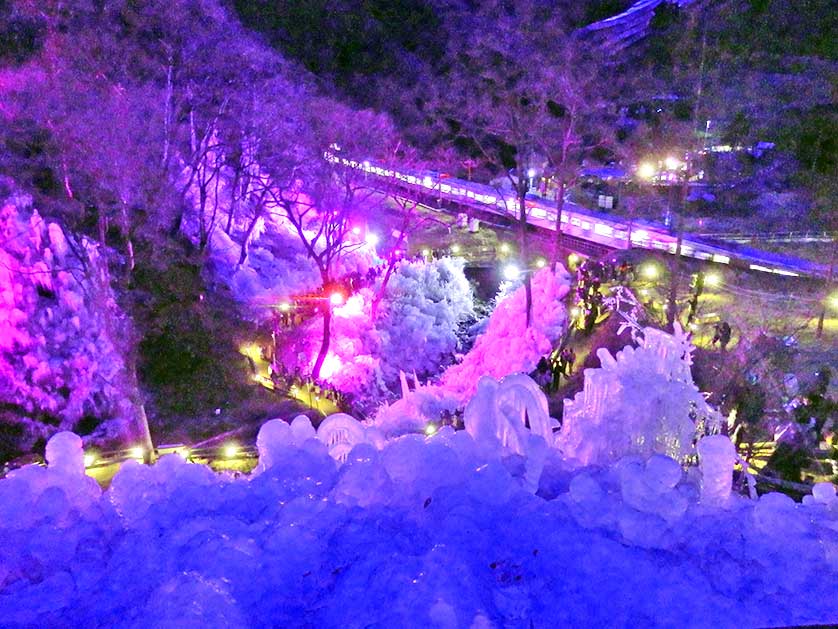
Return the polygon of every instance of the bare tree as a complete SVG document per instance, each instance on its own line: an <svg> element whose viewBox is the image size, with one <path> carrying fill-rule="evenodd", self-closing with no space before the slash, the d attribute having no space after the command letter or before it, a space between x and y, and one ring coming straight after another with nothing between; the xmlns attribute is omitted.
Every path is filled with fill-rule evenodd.
<svg viewBox="0 0 838 629"><path fill-rule="evenodd" d="M451 132L460 143L470 148L507 177L516 195L521 263L528 265L526 197L535 178L542 171L549 155L559 173L569 165L571 152L580 142L577 125L585 106L583 96L577 94L564 56L571 47L563 14L554 6L534 0L492 1L482 3L475 11L462 13L456 19L467 36L453 41L449 52L452 86L441 107L449 121ZM525 273L527 326L531 320L532 296L529 273ZM564 149L554 152L555 138L565 137L558 145Z"/></svg>

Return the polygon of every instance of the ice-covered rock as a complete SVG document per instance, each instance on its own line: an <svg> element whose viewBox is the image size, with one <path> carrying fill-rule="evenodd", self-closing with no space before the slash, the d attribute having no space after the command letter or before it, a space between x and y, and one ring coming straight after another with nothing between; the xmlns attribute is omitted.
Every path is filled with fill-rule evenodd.
<svg viewBox="0 0 838 629"><path fill-rule="evenodd" d="M47 443L45 451L45 457L49 468L63 474L82 476L85 472L84 453L82 439L72 432L65 431L53 435Z"/></svg>
<svg viewBox="0 0 838 629"><path fill-rule="evenodd" d="M812 497L816 503L832 506L838 505L838 496L836 496L836 486L830 482L821 482L815 484L812 490Z"/></svg>
<svg viewBox="0 0 838 629"><path fill-rule="evenodd" d="M0 421L12 427L0 447L0 459L8 460L31 450L39 439L47 440L57 432L77 429L82 421L87 424L86 439L144 441L145 435L144 415L132 400L138 399L135 380L124 359L125 339L130 337L130 323L116 303L110 287L107 268L97 244L64 231L58 224L48 222L37 212L22 204L19 195L0 200L0 352L0 398L4 410L0 410Z"/></svg>

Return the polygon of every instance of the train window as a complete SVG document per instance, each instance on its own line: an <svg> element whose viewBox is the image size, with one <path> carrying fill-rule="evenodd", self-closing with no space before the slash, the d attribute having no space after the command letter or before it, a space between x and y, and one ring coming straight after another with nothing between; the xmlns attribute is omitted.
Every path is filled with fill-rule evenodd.
<svg viewBox="0 0 838 629"><path fill-rule="evenodd" d="M613 230L610 226L600 223L596 223L594 229L595 233L607 236L612 236Z"/></svg>
<svg viewBox="0 0 838 629"><path fill-rule="evenodd" d="M729 264L730 260L731 259L727 256L722 255L718 254L713 254L712 257L712 261L725 264Z"/></svg>
<svg viewBox="0 0 838 629"><path fill-rule="evenodd" d="M592 226L590 222L586 221L582 221L581 223L581 227L586 230L590 230Z"/></svg>
<svg viewBox="0 0 838 629"><path fill-rule="evenodd" d="M577 218L574 217L570 219L570 224L576 226L581 226L581 221Z"/></svg>

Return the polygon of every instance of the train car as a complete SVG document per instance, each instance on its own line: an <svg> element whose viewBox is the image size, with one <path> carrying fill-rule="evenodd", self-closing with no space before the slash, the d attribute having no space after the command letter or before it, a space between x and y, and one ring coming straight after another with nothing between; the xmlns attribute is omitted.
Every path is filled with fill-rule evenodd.
<svg viewBox="0 0 838 629"><path fill-rule="evenodd" d="M481 183L462 180L443 172L428 170L408 170L398 171L373 164L368 161L360 162L328 155L327 158L391 181L405 190L430 201L447 202L488 212L514 220L518 218L518 200L513 192ZM565 201L561 220L563 233L614 249L639 248L675 254L677 249L677 238L665 225L639 219L630 221L623 217L582 207ZM825 265L791 256L761 250L734 243L714 240L685 233L682 239L681 254L685 256L744 269L786 276L826 277L828 272ZM555 230L556 209L555 203L535 195L526 195L527 222L541 228Z"/></svg>

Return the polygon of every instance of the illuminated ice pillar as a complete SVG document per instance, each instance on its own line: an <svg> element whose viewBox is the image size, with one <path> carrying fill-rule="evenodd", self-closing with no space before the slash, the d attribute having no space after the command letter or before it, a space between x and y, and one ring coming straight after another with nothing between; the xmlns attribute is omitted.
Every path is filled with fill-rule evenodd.
<svg viewBox="0 0 838 629"><path fill-rule="evenodd" d="M727 435L716 434L704 437L697 444L699 463L702 475L701 498L702 502L717 503L726 501L730 497L732 482L732 474L736 456L735 447Z"/></svg>

